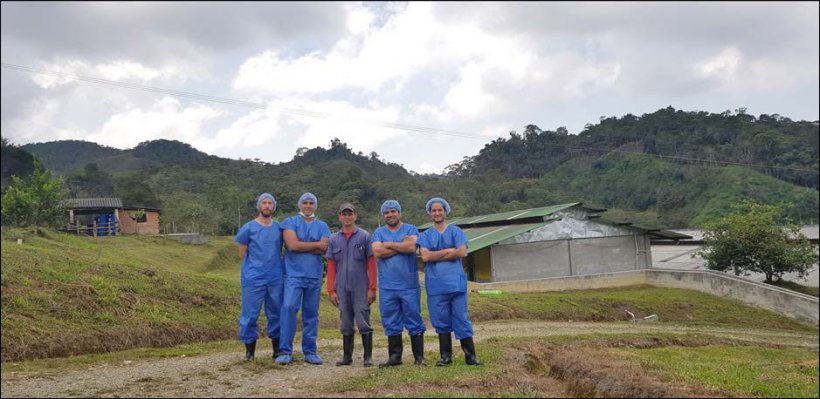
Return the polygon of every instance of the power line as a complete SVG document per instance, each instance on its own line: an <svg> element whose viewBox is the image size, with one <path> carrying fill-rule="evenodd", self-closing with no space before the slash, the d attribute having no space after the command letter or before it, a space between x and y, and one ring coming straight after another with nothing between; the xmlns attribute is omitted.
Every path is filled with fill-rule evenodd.
<svg viewBox="0 0 820 399"><path fill-rule="evenodd" d="M201 94L133 83L117 81L95 77L42 69L7 63L1 63L1 67L31 74L38 74L73 79L84 82L169 95L178 97L257 109L266 109L270 107L266 104ZM801 172L818 173L818 170L769 165L754 164L726 161L709 160L697 158L627 151L612 149L554 144L544 144L553 147L563 148L571 150L594 151L605 153L618 153L630 155L644 156L676 161L702 163L708 165L714 164L744 166L744 167ZM360 120L362 123L394 129L430 135L441 135L482 140L493 139L498 137L465 132L406 124L378 121ZM326 119L333 115L327 113L296 108L282 107L271 107L287 114Z"/></svg>
<svg viewBox="0 0 820 399"><path fill-rule="evenodd" d="M37 74L74 79L80 81L129 89L164 94L179 97L258 109L266 109L270 107L266 104L201 94L127 82L123 82L106 79L63 72L53 71L2 62L2 67L32 74ZM421 126L377 121L359 120L363 123L395 129L433 135L442 135L483 140L496 138L497 137L464 132ZM325 119L333 115L327 113L307 110L298 108L280 107L274 107L283 113Z"/></svg>

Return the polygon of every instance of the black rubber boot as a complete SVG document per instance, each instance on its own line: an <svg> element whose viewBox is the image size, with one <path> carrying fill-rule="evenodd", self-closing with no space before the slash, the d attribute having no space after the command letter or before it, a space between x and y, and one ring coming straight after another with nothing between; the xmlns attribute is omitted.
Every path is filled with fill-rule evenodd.
<svg viewBox="0 0 820 399"><path fill-rule="evenodd" d="M452 340L450 332L445 334L439 334L439 343L440 349L441 359L436 362L436 366L441 366L448 365L452 363Z"/></svg>
<svg viewBox="0 0 820 399"><path fill-rule="evenodd" d="M352 356L354 339L354 335L343 335L343 356L341 360L336 362L336 366L344 366L352 364Z"/></svg>
<svg viewBox="0 0 820 399"><path fill-rule="evenodd" d="M250 361L254 360L256 344L256 341L253 341L253 342L245 344L246 349L246 353L244 359L246 361Z"/></svg>
<svg viewBox="0 0 820 399"><path fill-rule="evenodd" d="M271 339L273 351L272 359L275 361L276 358L281 355L281 353L279 347L279 341L280 343L279 337L277 337Z"/></svg>
<svg viewBox="0 0 820 399"><path fill-rule="evenodd" d="M379 364L379 367L390 367L400 365L402 364L401 357L402 359L403 344L402 335L388 336L388 352L389 356L387 362Z"/></svg>
<svg viewBox="0 0 820 399"><path fill-rule="evenodd" d="M461 345L462 349L465 354L465 364L477 366L481 365L476 356L476 352L474 346L473 338L469 337L460 340Z"/></svg>
<svg viewBox="0 0 820 399"><path fill-rule="evenodd" d="M411 336L411 346L414 358L414 365L424 365L424 338L423 334L420 334L416 336Z"/></svg>
<svg viewBox="0 0 820 399"><path fill-rule="evenodd" d="M364 354L363 359L363 367L369 367L373 365L372 358L372 344L373 332L361 335Z"/></svg>

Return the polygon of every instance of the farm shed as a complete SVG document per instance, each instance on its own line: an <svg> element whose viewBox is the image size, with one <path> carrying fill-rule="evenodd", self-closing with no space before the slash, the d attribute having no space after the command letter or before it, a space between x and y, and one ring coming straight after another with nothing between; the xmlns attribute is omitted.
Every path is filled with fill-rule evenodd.
<svg viewBox="0 0 820 399"><path fill-rule="evenodd" d="M668 231L606 220L600 215L607 210L585 207L580 203L565 204L485 215L450 219L447 223L458 225L468 237L468 255L464 260L464 268L469 280L479 282L497 282L606 273L650 268L652 264L650 245L650 238L685 239L689 236ZM433 226L429 223L418 227L422 231Z"/></svg>

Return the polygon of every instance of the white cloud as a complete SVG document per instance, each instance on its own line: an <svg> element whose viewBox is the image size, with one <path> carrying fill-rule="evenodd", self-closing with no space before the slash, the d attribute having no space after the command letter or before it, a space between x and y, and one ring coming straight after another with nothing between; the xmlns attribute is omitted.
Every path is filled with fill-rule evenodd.
<svg viewBox="0 0 820 399"><path fill-rule="evenodd" d="M345 7L348 13L347 18L347 26L350 31L355 34L359 34L369 29L370 25L375 18L375 15L366 8L360 3L346 3Z"/></svg>
<svg viewBox="0 0 820 399"><path fill-rule="evenodd" d="M51 63L44 65L43 69L65 74L98 77L115 81L134 81L143 83L158 80L167 82L173 80L178 82L186 80L186 75L182 73L182 68L172 63L167 64L159 68L151 68L140 63L124 59L93 65L79 59L59 59ZM31 76L35 84L44 89L54 88L76 81L74 77L37 74Z"/></svg>
<svg viewBox="0 0 820 399"><path fill-rule="evenodd" d="M134 109L112 115L105 123L98 133L87 136L86 140L118 148L131 148L143 141L161 139L177 140L188 143L192 143L202 135L202 124L221 115L221 111L202 105L197 105L183 108L178 100L170 97L165 97L158 101L148 110Z"/></svg>
<svg viewBox="0 0 820 399"><path fill-rule="evenodd" d="M494 96L485 93L482 84L482 71L480 67L474 63L469 63L460 72L460 81L451 87L444 100L445 104L452 110L460 116L475 117L481 113L494 102Z"/></svg>
<svg viewBox="0 0 820 399"><path fill-rule="evenodd" d="M407 133L384 125L398 122L399 109L395 107L383 107L376 104L365 107L355 107L346 102L336 101L303 101L297 104L297 108L313 110L328 116L319 118L306 116L294 115L293 118L300 123L292 127L301 130L298 145L306 147L326 147L331 139L338 137L357 151L369 152L385 141Z"/></svg>
<svg viewBox="0 0 820 399"><path fill-rule="evenodd" d="M261 110L255 110L233 121L230 126L220 129L213 138L200 138L194 141L194 145L203 151L210 153L222 153L236 149L247 149L262 146L270 143L281 135L280 119L281 115L278 109L274 107L269 107Z"/></svg>
<svg viewBox="0 0 820 399"><path fill-rule="evenodd" d="M697 64L695 68L698 77L703 78L710 78L725 82L733 79L737 70L740 65L742 57L741 53L736 47L727 47L718 54L707 59Z"/></svg>

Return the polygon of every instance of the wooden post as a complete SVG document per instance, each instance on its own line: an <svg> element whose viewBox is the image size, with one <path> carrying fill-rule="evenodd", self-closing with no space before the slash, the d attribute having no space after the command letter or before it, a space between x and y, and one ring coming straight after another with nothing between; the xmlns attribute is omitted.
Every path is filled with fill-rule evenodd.
<svg viewBox="0 0 820 399"><path fill-rule="evenodd" d="M93 221L93 236L96 237L97 237L97 222L96 217Z"/></svg>
<svg viewBox="0 0 820 399"><path fill-rule="evenodd" d="M80 234L80 229L79 220L76 224L76 229L78 237Z"/></svg>

